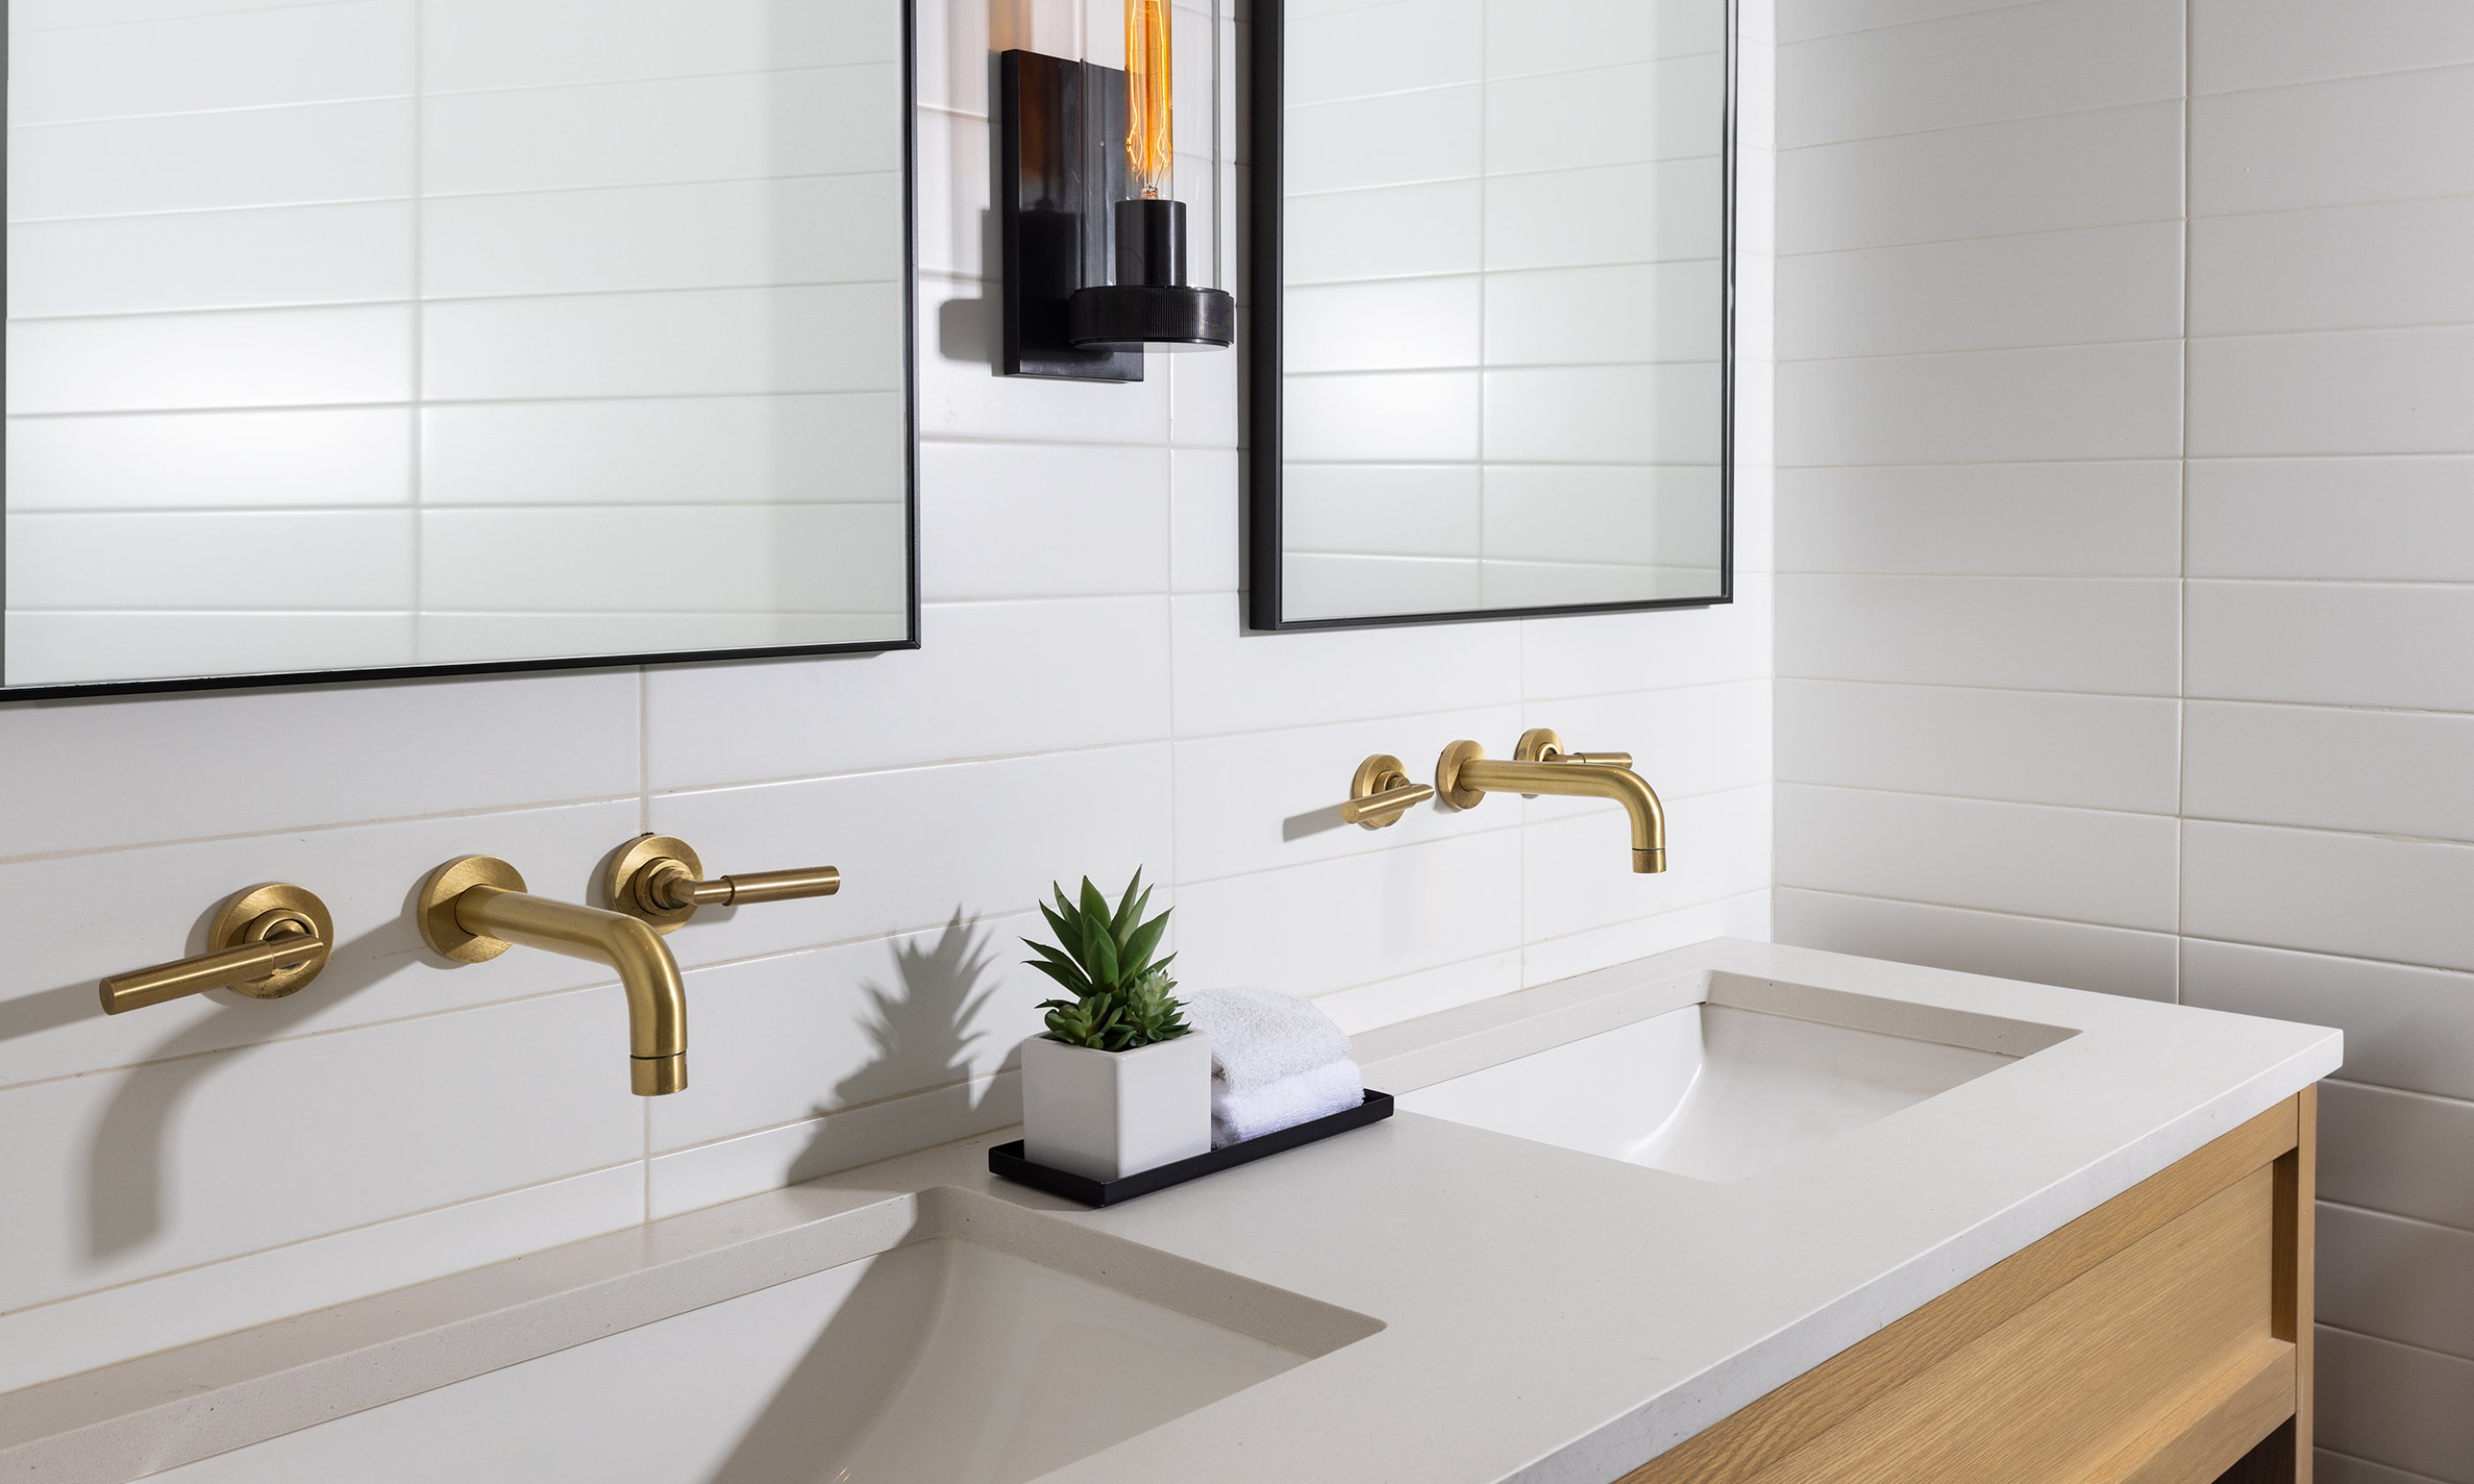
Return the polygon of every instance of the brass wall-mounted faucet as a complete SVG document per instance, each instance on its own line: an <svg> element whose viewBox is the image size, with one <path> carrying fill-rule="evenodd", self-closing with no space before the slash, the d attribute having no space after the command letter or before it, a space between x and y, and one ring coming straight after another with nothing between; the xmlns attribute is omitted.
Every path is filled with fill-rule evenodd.
<svg viewBox="0 0 2474 1484"><path fill-rule="evenodd" d="M674 958L654 929L634 916L528 895L522 876L503 859L474 855L451 860L428 874L417 895L414 913L422 936L432 949L460 963L485 962L520 944L569 956L603 963L617 971L625 994L630 1018L631 1089L643 1097L674 1093L687 1087L685 990Z"/></svg>
<svg viewBox="0 0 2474 1484"><path fill-rule="evenodd" d="M1658 874L1666 871L1665 831L1662 806L1655 791L1632 767L1628 753L1576 754L1564 752L1555 731L1536 728L1522 734L1513 761L1487 759L1479 744L1466 740L1454 742L1440 755L1435 779L1435 789L1453 808L1474 808L1491 792L1606 798L1622 803L1630 818L1633 873Z"/></svg>

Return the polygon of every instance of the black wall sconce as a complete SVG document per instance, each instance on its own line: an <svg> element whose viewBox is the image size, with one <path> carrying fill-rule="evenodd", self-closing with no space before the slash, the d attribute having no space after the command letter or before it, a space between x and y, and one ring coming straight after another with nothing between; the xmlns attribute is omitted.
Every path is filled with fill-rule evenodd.
<svg viewBox="0 0 2474 1484"><path fill-rule="evenodd" d="M1138 0L1128 8L1125 71L1013 49L1001 57L1000 214L1005 289L1002 312L1005 374L1104 381L1143 380L1146 347L1225 348L1234 340L1234 300L1225 291L1188 285L1185 207L1172 196L1173 137L1170 60L1170 0Z"/></svg>

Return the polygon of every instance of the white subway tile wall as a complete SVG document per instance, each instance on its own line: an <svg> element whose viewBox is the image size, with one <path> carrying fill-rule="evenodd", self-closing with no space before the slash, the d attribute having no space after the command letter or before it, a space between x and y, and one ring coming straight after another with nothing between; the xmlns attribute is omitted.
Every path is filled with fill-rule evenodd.
<svg viewBox="0 0 2474 1484"><path fill-rule="evenodd" d="M1790 942L2344 1027L2349 1065L2324 1094L2318 1433L2322 1477L2343 1484L2474 1484L2474 15L2451 0L1788 0L1781 7L1780 129L1777 934Z"/></svg>
<svg viewBox="0 0 2474 1484"><path fill-rule="evenodd" d="M12 12L7 623L0 673L12 684L92 682L185 675L903 639L907 632L899 7L877 0L491 0L202 1L77 12L19 6Z"/></svg>
<svg viewBox="0 0 2474 1484"><path fill-rule="evenodd" d="M1771 770L1767 237L1744 260L1737 603L1707 610L1317 634L1247 635L1240 625L1237 356L1161 357L1138 386L1072 385L995 377L984 222L992 48L1104 56L1119 45L1116 0L920 0L924 650L879 657L0 707L0 928L15 946L0 996L0 1388L7 1388L997 1128L1019 1116L1011 1055L1041 991L1018 963L1033 899L1057 875L1158 880L1190 984L1249 980L1318 996L1351 1028L1370 1027L1720 934L1768 933ZM705 184L681 115L725 130L728 77L796 55L836 6L768 0L712 3L694 35L642 30L650 9L600 0L424 0L430 33L483 27L491 45L460 48L474 110L432 119L489 194L431 234L431 265L520 291L541 268L592 264L634 314L656 313L679 276L764 271L727 227L752 198ZM626 1093L623 1007L594 966L528 951L455 969L421 949L403 902L423 872L461 852L502 854L545 892L582 898L609 850L644 828L682 832L718 871L832 862L848 874L838 898L705 915L669 941L690 971L691 1089L648 1104ZM521 426L476 408L428 425L424 467L438 519L504 520L505 481L524 480L543 529L592 498L669 519L676 488L724 507L810 473L832 437L832 399L700 397L658 409L732 450L710 467L661 462L664 432L584 409ZM232 438L279 441L295 455L253 505L403 507L383 458L413 436L400 409L133 417L104 448L65 448L93 419L24 424L10 456L87 470L91 489L23 480L70 509L154 502L151 476ZM1392 751L1419 768L1465 735L1500 751L1530 725L1637 753L1673 805L1672 873L1632 876L1608 805L1501 798L1466 813L1423 809L1382 833L1339 826L1335 810L1359 757ZM236 135L266 200L329 200L365 106L337 100L195 114L143 138L97 131L77 160L18 159L71 216L110 211L108 192L193 186ZM93 1003L96 977L194 949L219 898L265 879L295 879L327 897L344 942L320 981L277 1004L216 993L107 1020ZM1187 194L1216 228L1220 282L1239 283L1237 104L1248 25L1178 11ZM611 119L663 143L583 154L519 132L517 85L603 86L651 49L714 82L705 103L638 97ZM164 290L265 304L270 283L322 299L401 265L351 247L365 225L341 208L267 224L257 276ZM552 351L577 325L433 323L474 347L431 375L645 377L664 368ZM549 260L518 251L526 196L554 165L637 230L625 257L591 239ZM238 7L18 0L15 21L67 46L108 22ZM1648 176L1610 176L1612 234L1655 227ZM342 25L405 7L348 3L250 12L255 24ZM1632 6L1574 3L1607 46L1641 41ZM1768 20L1747 5L1747 96L1767 99ZM1747 186L1768 180L1766 106L1747 105ZM70 259L109 247L62 237L36 250ZM198 653L264 642L209 627Z"/></svg>

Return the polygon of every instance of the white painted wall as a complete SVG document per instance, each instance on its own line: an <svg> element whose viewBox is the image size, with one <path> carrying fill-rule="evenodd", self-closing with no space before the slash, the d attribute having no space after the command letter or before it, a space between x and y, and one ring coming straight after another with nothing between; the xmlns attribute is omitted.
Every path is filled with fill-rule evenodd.
<svg viewBox="0 0 2474 1484"><path fill-rule="evenodd" d="M2319 1377L2322 1478L2340 1484L2474 1481L2474 10L2453 0L1787 0L1780 49L1778 932L1782 940L2343 1026L2350 1065L2322 1095Z"/></svg>
<svg viewBox="0 0 2474 1484"><path fill-rule="evenodd" d="M1770 872L1767 22L1749 5L1739 602L1710 610L1253 637L1240 626L1238 358L1179 356L1139 387L1067 385L993 377L986 109L992 46L1116 54L1116 1L921 0L925 650L869 658L0 707L0 1389L996 1128L1016 1116L1007 1052L1032 1026L1038 981L1014 967L1032 898L1057 874L1119 879L1141 864L1170 887L1188 982L1255 981L1316 995L1358 1028L1725 933L1766 934ZM421 950L403 906L429 867L465 851L505 855L542 891L580 898L606 851L646 827L684 834L721 871L833 861L848 874L839 898L708 916L670 940L690 970L692 1088L650 1104L626 1093L621 998L591 967L526 951L453 969ZM1673 872L1629 875L1618 821L1602 806L1504 800L1372 833L1328 826L1358 758L1380 749L1420 764L1461 735L1503 752L1531 724L1634 753L1671 804ZM344 943L320 982L276 1004L219 994L106 1020L94 1010L94 978L196 948L206 912L229 892L264 879L295 879L327 898ZM1186 188L1211 178L1209 20L1180 12ZM1234 64L1221 88L1224 201L1240 190ZM93 13L18 0L66 25ZM1223 282L1240 283L1230 233Z"/></svg>

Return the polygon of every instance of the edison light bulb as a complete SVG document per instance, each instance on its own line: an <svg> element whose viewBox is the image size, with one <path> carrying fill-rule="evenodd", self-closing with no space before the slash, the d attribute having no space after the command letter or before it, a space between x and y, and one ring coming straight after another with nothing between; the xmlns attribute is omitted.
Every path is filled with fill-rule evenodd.
<svg viewBox="0 0 2474 1484"><path fill-rule="evenodd" d="M1125 24L1127 56L1128 115L1127 150L1130 190L1139 199L1165 199L1173 195L1173 157L1171 0L1127 0Z"/></svg>

